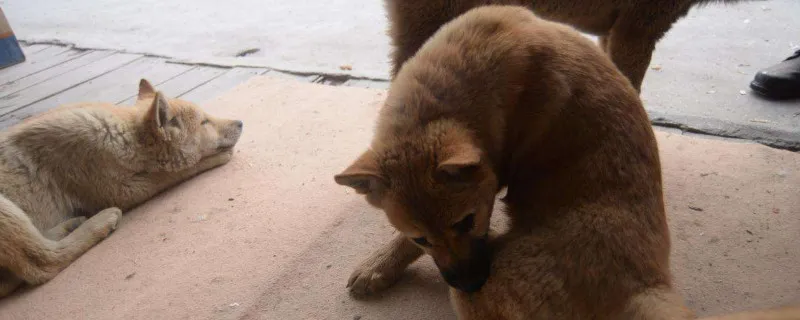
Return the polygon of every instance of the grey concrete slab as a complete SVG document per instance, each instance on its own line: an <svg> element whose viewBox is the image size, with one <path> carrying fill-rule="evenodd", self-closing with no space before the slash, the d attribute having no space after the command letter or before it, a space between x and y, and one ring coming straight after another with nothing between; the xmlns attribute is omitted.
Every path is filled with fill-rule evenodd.
<svg viewBox="0 0 800 320"><path fill-rule="evenodd" d="M800 150L800 101L769 101L754 94L748 86L756 72L784 59L800 47L800 0L773 0L744 2L734 5L713 4L692 10L688 17L678 22L658 45L643 84L642 98L656 124L669 124L684 127L694 131L754 140L768 145Z"/></svg>
<svg viewBox="0 0 800 320"><path fill-rule="evenodd" d="M162 4L156 0L129 1L113 0L101 8L88 0L78 0L67 3L57 0L39 0L34 7L30 2L10 1L4 9L18 17L17 36L26 40L44 40L55 39L88 47L102 47L166 55L178 60L238 66L259 66L291 71L289 75L304 74L346 75L376 79L388 78L389 41L385 34L386 22L382 1L339 0L323 3L238 0L235 5L222 6L211 0L173 0L156 14L168 14L169 18L155 19L147 8ZM679 21L658 45L644 83L642 97L656 124L667 124L715 134L720 132L742 138L752 139L769 145L796 148L800 142L800 101L776 102L760 99L749 91L748 84L757 70L778 62L800 45L800 0L771 0L767 1L748 1L730 5L716 3L693 9L687 17ZM244 57L235 56L244 49L260 49ZM304 76L305 80L320 81L316 76ZM252 10L256 5L264 10ZM77 16L92 16L88 20ZM215 21L213 27L205 21Z"/></svg>

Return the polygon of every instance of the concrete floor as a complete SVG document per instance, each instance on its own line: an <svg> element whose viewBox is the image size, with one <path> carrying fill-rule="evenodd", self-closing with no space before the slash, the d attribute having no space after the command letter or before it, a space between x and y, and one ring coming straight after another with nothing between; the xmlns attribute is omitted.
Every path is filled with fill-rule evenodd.
<svg viewBox="0 0 800 320"><path fill-rule="evenodd" d="M106 0L101 7L89 0L5 0L3 7L18 37L33 42L54 40L84 47L163 55L174 61L216 63L231 66L253 66L316 74L342 74L351 77L387 78L388 39L385 35L386 21L381 1L335 0L322 3L317 1L231 0L223 6L212 0L140 1ZM692 10L688 17L678 22L659 44L644 82L642 97L655 124L713 135L747 139L785 149L800 150L800 101L774 102L754 96L747 86L757 70L779 62L800 46L800 1L792 0L747 1L734 5L713 4ZM234 57L248 48L260 50L244 57ZM380 87L386 83L375 82L365 86ZM341 65L349 65L353 70L340 70Z"/></svg>
<svg viewBox="0 0 800 320"><path fill-rule="evenodd" d="M413 264L397 285L374 299L357 300L348 296L345 284L354 267L394 234L383 213L367 205L362 196L334 183L333 177L362 152L371 139L375 118L387 93L382 90L323 85L255 77L208 102L205 109L214 115L245 120L245 129L231 163L198 176L125 214L117 230L45 285L20 291L0 301L0 320L56 319L73 320L114 319L222 319L348 319L377 320L455 319L447 297L448 288L428 256ZM730 142L658 131L666 207L672 238L672 267L678 291L697 314L710 315L775 307L800 301L800 246L796 245L800 222L800 201L796 187L800 184L800 154L749 143ZM500 205L493 218L503 219Z"/></svg>

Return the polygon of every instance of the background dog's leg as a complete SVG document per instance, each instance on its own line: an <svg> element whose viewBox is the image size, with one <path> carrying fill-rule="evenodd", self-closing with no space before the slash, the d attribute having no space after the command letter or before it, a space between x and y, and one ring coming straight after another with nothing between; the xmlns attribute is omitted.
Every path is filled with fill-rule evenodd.
<svg viewBox="0 0 800 320"><path fill-rule="evenodd" d="M44 234L48 239L57 241L62 239L70 233L76 229L84 222L87 220L86 217L78 217L72 218L61 223L47 231Z"/></svg>
<svg viewBox="0 0 800 320"><path fill-rule="evenodd" d="M389 33L392 43L392 50L391 57L392 61L391 78L395 76L403 64L418 51L421 46L444 24L475 6L474 1L407 0L386 0L386 7L389 18Z"/></svg>
<svg viewBox="0 0 800 320"><path fill-rule="evenodd" d="M650 63L653 51L657 42L671 26L671 19L665 19L655 21L637 22L632 18L621 15L617 20L606 37L601 37L601 44L605 42L605 51L620 71L628 78L635 89L640 92L642 82Z"/></svg>
<svg viewBox="0 0 800 320"><path fill-rule="evenodd" d="M58 242L47 238L37 230L25 213L13 203L4 197L0 196L0 249L0 267L6 269L25 282L32 284L41 284L53 278L57 274L90 248L103 239L116 227L118 221L121 217L121 211L116 208L111 208L101 211Z"/></svg>
<svg viewBox="0 0 800 320"><path fill-rule="evenodd" d="M23 284L23 281L17 277L8 270L0 267L0 298L4 297L14 292L19 286Z"/></svg>
<svg viewBox="0 0 800 320"><path fill-rule="evenodd" d="M347 286L352 294L356 296L361 296L373 294L383 290L394 284L400 277L407 266L420 257L424 253L421 249L411 242L403 234L399 234L383 247L376 251L359 266L355 269L350 278Z"/></svg>

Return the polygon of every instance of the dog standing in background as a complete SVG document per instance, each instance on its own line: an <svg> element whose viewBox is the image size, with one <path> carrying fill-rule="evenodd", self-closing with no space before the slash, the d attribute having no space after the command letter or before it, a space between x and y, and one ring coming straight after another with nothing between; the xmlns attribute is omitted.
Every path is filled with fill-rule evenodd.
<svg viewBox="0 0 800 320"><path fill-rule="evenodd" d="M392 62L392 78L394 78L402 65L444 24L472 8L484 5L519 5L527 7L543 18L571 25L580 31L599 36L601 47L620 70L630 81L635 89L639 91L657 42L666 34L675 22L686 15L692 7L714 2L735 3L743 0L650 0L642 1L620 0L386 0L389 20L389 33L394 48L391 56Z"/></svg>

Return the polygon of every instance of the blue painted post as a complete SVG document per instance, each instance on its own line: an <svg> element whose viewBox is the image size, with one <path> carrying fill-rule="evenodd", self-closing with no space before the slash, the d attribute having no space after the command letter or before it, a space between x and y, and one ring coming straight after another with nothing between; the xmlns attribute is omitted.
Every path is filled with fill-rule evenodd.
<svg viewBox="0 0 800 320"><path fill-rule="evenodd" d="M25 57L13 32L1 8L0 9L0 69L25 61Z"/></svg>

